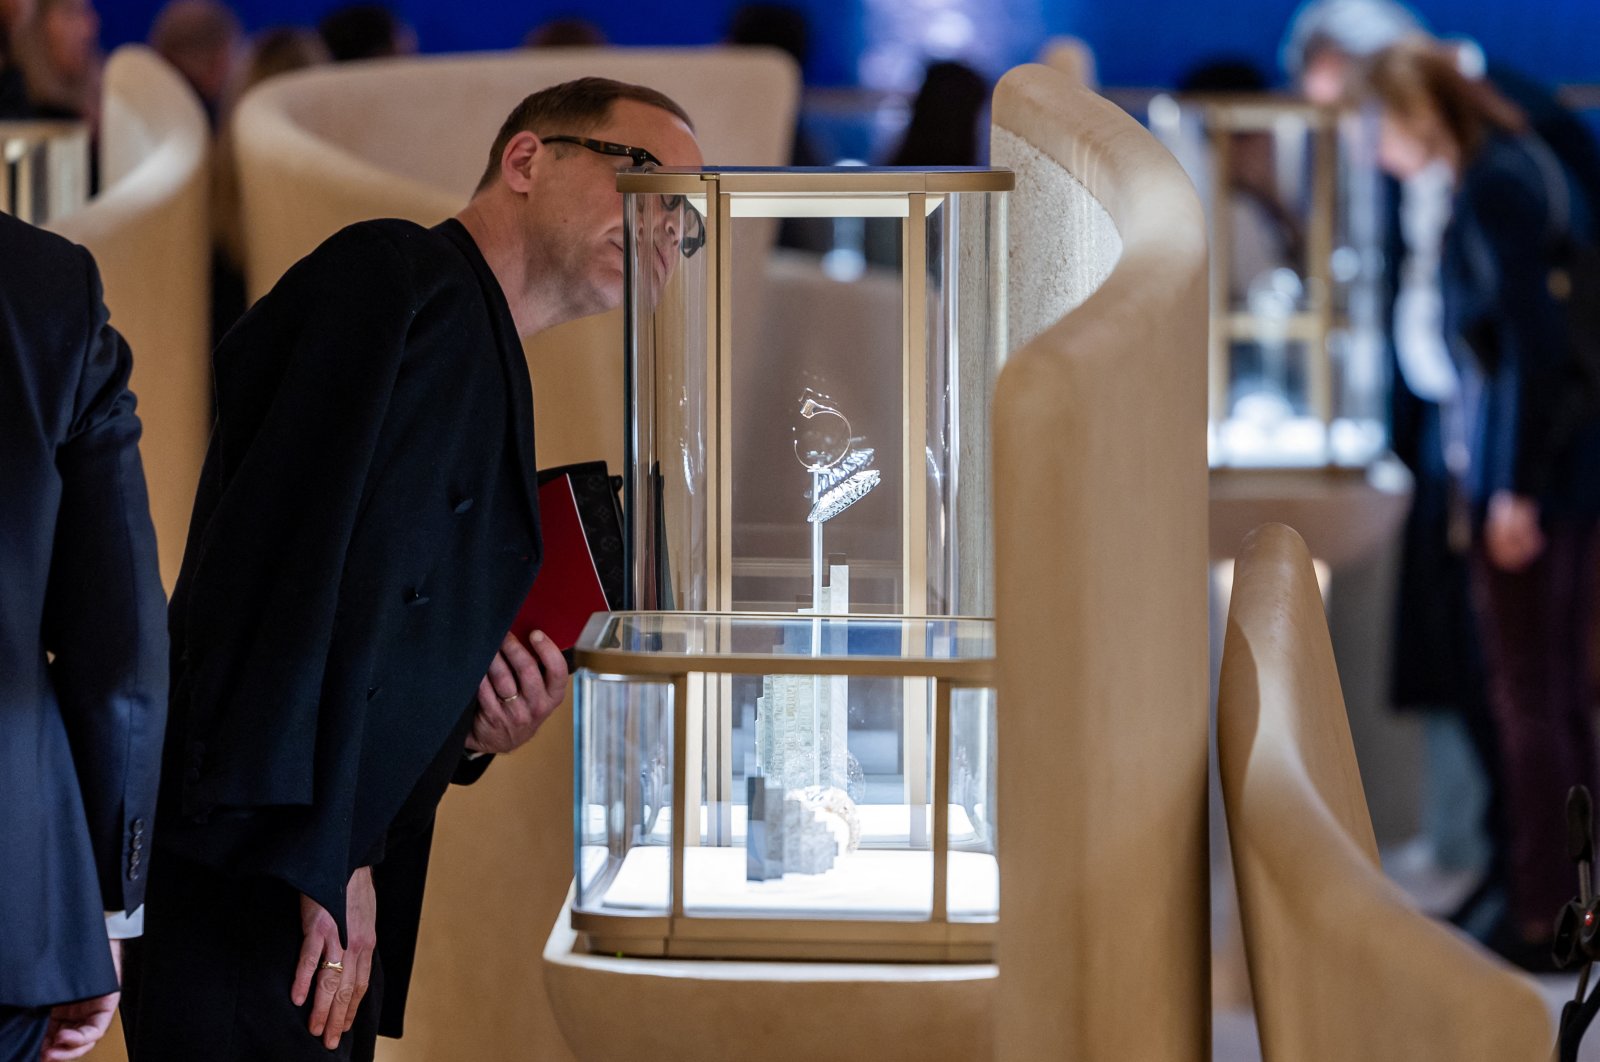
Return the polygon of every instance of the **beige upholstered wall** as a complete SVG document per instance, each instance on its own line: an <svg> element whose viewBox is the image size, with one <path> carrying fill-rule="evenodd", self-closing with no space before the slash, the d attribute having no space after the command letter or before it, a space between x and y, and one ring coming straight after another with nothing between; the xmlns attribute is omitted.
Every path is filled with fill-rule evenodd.
<svg viewBox="0 0 1600 1062"><path fill-rule="evenodd" d="M90 249L99 265L112 322L129 342L134 358L131 384L143 423L141 453L146 473L164 583L169 590L176 579L211 421L209 361L209 238L206 208L208 127L201 106L179 74L148 48L129 45L112 54L105 71L100 193L81 209L57 219L51 228Z"/></svg>
<svg viewBox="0 0 1600 1062"><path fill-rule="evenodd" d="M1039 204L1012 213L1010 263L1013 335L1024 342L1001 371L993 412L999 710L1001 911L995 1057L1003 1062L1204 1059L1209 1053L1207 826L1206 458L1205 429L1206 245L1200 203L1175 161L1128 115L1045 66L1025 66L1007 73L995 91L993 161L1018 167L1018 187L1044 197L1055 224L1024 222Z"/></svg>
<svg viewBox="0 0 1600 1062"><path fill-rule="evenodd" d="M1271 523L1247 536L1236 563L1219 689L1218 753L1257 1018L1265 1062L1308 1059L1336 1062L1384 1058L1534 1062L1548 1057L1555 1037L1536 985L1487 953L1466 936L1419 913L1382 872L1347 721L1322 601L1306 545L1294 530Z"/></svg>
<svg viewBox="0 0 1600 1062"><path fill-rule="evenodd" d="M430 225L458 211L474 187L495 132L514 105L532 91L575 77L600 74L664 90L692 115L708 162L769 166L787 161L800 81L792 61L776 52L745 49L601 49L404 59L308 70L264 84L241 103L237 139L251 293L259 295L296 259L344 224L375 216L402 216ZM571 879L572 731L564 708L529 747L498 762L476 786L451 792L442 805L405 1038L379 1044L385 1062L466 1058L563 1060L571 1057L551 1017L539 957ZM534 383L540 466L601 458L620 466L623 415L621 314L614 313L557 328L525 345Z"/></svg>

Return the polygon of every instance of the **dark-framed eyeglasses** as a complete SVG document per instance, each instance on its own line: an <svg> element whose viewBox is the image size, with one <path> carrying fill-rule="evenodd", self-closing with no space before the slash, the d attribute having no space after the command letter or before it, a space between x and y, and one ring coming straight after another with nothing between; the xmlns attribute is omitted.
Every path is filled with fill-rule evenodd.
<svg viewBox="0 0 1600 1062"><path fill-rule="evenodd" d="M706 242L704 220L699 211L681 194L659 196L660 209L669 212L681 211L683 216L679 244L682 255L686 258L692 257ZM663 167L661 161L646 149L591 138L569 135L553 135L540 138L543 143L570 143L600 154L630 159L636 168L650 169Z"/></svg>
<svg viewBox="0 0 1600 1062"><path fill-rule="evenodd" d="M570 143L600 154L629 158L635 167L660 167L664 165L648 150L618 143L571 135L554 135L540 138L543 143Z"/></svg>

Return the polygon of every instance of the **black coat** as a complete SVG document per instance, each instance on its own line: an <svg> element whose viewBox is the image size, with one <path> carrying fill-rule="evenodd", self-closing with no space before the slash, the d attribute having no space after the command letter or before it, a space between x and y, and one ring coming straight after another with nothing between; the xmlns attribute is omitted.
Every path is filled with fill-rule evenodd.
<svg viewBox="0 0 1600 1062"><path fill-rule="evenodd" d="M1574 433L1572 412L1575 397L1570 376L1571 335L1568 317L1549 289L1554 245L1563 223L1556 197L1567 203L1565 224L1582 239L1593 239L1591 215L1582 187L1548 149L1531 138L1492 136L1462 172L1441 254L1441 287L1444 299L1446 336L1462 379L1470 449L1468 494L1480 519L1492 494L1505 491L1537 499L1547 520L1600 515L1600 426L1591 422Z"/></svg>
<svg viewBox="0 0 1600 1062"><path fill-rule="evenodd" d="M128 347L109 323L97 271L87 250L0 213L0 1005L40 1006L97 996L116 990L102 912L134 909L143 902L146 847L154 818L159 751L167 697L165 605L137 440L141 429L127 384L131 363Z"/></svg>
<svg viewBox="0 0 1600 1062"><path fill-rule="evenodd" d="M344 927L344 888L355 867L384 863L395 831L405 834L408 850L379 872L379 945L387 973L384 1031L395 1034L416 930L433 810L460 758L476 688L534 578L540 558L531 395L524 356L504 295L465 228L451 220L431 230L392 220L361 223L341 231L292 268L225 337L215 353L218 419L201 478L183 566L170 611L174 671L160 842L194 861L234 873L272 876L315 899Z"/></svg>
<svg viewBox="0 0 1600 1062"><path fill-rule="evenodd" d="M1415 479L1413 502L1404 533L1394 657L1394 698L1397 706L1460 706L1469 713L1483 711L1482 664L1466 600L1464 555L1453 551L1447 542L1453 486L1443 458L1440 407L1411 393L1398 369L1391 345L1391 442L1395 453L1408 465ZM1492 86L1523 109L1535 134L1546 143L1582 189L1590 205L1600 203L1600 149L1591 133L1575 115L1561 106L1550 90L1510 69L1491 62L1487 75ZM1388 231L1386 237L1386 301L1391 314L1404 250L1398 218L1398 186L1389 180Z"/></svg>

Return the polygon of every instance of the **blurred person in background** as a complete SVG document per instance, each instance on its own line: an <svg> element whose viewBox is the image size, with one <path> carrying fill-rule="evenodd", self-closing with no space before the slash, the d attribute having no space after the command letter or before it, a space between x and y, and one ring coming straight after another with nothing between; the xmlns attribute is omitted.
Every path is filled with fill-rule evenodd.
<svg viewBox="0 0 1600 1062"><path fill-rule="evenodd" d="M1422 894L1449 893L1429 904L1480 939L1490 939L1504 915L1507 858L1499 741L1490 709L1478 629L1470 599L1466 530L1453 503L1457 488L1446 454L1446 428L1459 399L1457 374L1445 341L1439 263L1443 234L1450 217L1454 178L1441 160L1388 183L1384 282L1390 342L1390 438L1393 451L1412 473L1413 491L1402 538L1395 603L1389 695L1395 708L1421 718L1424 746L1420 842L1390 857L1388 870ZM1361 66L1389 45L1427 32L1412 12L1390 0L1314 0L1301 8L1286 35L1282 61L1302 93L1315 104L1338 105L1354 90ZM1440 887L1476 873L1478 882L1465 893ZM1454 461L1464 460L1458 443Z"/></svg>
<svg viewBox="0 0 1600 1062"><path fill-rule="evenodd" d="M1456 186L1448 167L1438 159L1391 186L1385 256L1392 356L1390 422L1392 449L1413 473L1414 491L1402 541L1391 692L1396 707L1421 713L1428 752L1423 814L1431 867L1451 875L1481 863L1478 884L1448 912L1450 919L1485 940L1496 933L1504 902L1507 828L1502 807L1499 738L1490 714L1480 640L1469 599L1466 529L1451 514L1455 479L1448 465L1465 460L1460 442L1447 454L1446 420L1457 399L1458 377L1445 343L1438 260ZM1394 0L1308 0L1293 17L1280 51L1284 69L1308 99L1329 106L1347 98L1364 64L1386 48L1406 39L1428 39L1428 29L1412 11ZM1600 202L1600 150L1581 122L1541 85L1485 57L1471 41L1457 40L1445 44L1467 78L1484 82L1521 109L1531 130L1544 141L1584 188L1590 202Z"/></svg>
<svg viewBox="0 0 1600 1062"><path fill-rule="evenodd" d="M804 72L809 52L810 32L806 15L799 9L785 3L743 3L732 12L724 38L727 45L775 48L789 55L800 69L803 93ZM834 242L834 223L830 218L785 218L780 223L777 241L780 246L821 254L831 250ZM797 113L788 164L794 166L820 166L829 164L807 134Z"/></svg>
<svg viewBox="0 0 1600 1062"><path fill-rule="evenodd" d="M22 18L12 38L13 53L22 75L31 118L84 121L93 128L98 125L102 58L99 46L100 19L90 0L33 0L33 9Z"/></svg>
<svg viewBox="0 0 1600 1062"><path fill-rule="evenodd" d="M245 278L246 256L235 145L234 112L240 99L257 84L281 74L332 61L325 44L317 31L299 27L275 27L260 32L252 38L223 97L212 167L211 208L213 247L211 343L214 347L245 311L248 301Z"/></svg>
<svg viewBox="0 0 1600 1062"><path fill-rule="evenodd" d="M955 61L936 61L927 67L922 84L911 104L910 117L901 140L886 161L885 165L917 168L979 165L984 155L980 145L980 118L988 103L989 87L985 78L970 67ZM866 223L865 254L869 262L886 266L899 266L901 253L901 224L895 219L869 218ZM930 233L928 252L932 261L937 255L937 234Z"/></svg>
<svg viewBox="0 0 1600 1062"><path fill-rule="evenodd" d="M351 5L334 10L320 20L317 27L333 60L339 62L410 55L418 51L417 37L412 27L384 5L364 3Z"/></svg>
<svg viewBox="0 0 1600 1062"><path fill-rule="evenodd" d="M523 41L524 48L582 47L602 47L608 44L605 33L593 21L577 16L565 16L548 21L528 32Z"/></svg>
<svg viewBox="0 0 1600 1062"><path fill-rule="evenodd" d="M217 126L224 93L234 78L234 72L243 50L244 41L240 22L232 10L217 0L172 0L156 15L149 37L149 44L183 75L199 97L214 130Z"/></svg>
<svg viewBox="0 0 1600 1062"><path fill-rule="evenodd" d="M1459 439L1463 460L1451 468L1459 502L1456 515L1470 535L1469 579L1488 681L1488 702L1498 740L1508 845L1509 916L1494 946L1529 969L1549 968L1552 917L1572 892L1562 813L1569 785L1597 785L1595 736L1588 694L1587 640L1600 496L1600 421L1570 374L1577 371L1571 320L1551 284L1555 250L1563 240L1593 241L1593 213L1583 185L1533 130L1525 114L1485 81L1464 76L1454 52L1425 39L1410 39L1380 52L1365 73L1365 87L1380 108L1379 159L1385 170L1402 182L1441 166L1453 191L1439 252L1442 331L1457 378L1458 432L1446 427L1446 439Z"/></svg>
<svg viewBox="0 0 1600 1062"><path fill-rule="evenodd" d="M984 154L980 145L980 117L988 102L989 86L985 78L970 67L955 61L939 61L929 65L912 105L907 128L898 146L887 161L889 166L979 166Z"/></svg>
<svg viewBox="0 0 1600 1062"><path fill-rule="evenodd" d="M25 83L20 69L13 56L12 39L23 18L31 12L31 3L27 0L0 0L0 120L13 120L27 117L28 111Z"/></svg>
<svg viewBox="0 0 1600 1062"><path fill-rule="evenodd" d="M1299 222L1280 198L1273 134L1259 130L1234 132L1229 138L1229 173L1231 216L1230 294L1235 301L1244 299L1254 281L1278 268L1289 268L1304 276L1304 239ZM1267 75L1246 59L1220 58L1202 64L1181 77L1177 88L1181 94L1220 95L1264 95L1269 89Z"/></svg>

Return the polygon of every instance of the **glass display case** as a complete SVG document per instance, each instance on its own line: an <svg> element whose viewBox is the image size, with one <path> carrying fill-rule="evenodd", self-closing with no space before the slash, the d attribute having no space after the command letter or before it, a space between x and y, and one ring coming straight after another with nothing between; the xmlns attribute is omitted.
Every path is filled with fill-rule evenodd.
<svg viewBox="0 0 1600 1062"><path fill-rule="evenodd" d="M1212 252L1209 446L1214 468L1364 468L1385 454L1387 380L1380 287L1382 272L1382 185L1375 157L1375 131L1369 116L1273 96L1224 94L1153 98L1148 111L1152 131L1171 149L1195 181L1209 215Z"/></svg>
<svg viewBox="0 0 1600 1062"><path fill-rule="evenodd" d="M998 910L992 620L742 613L636 612L593 616L575 650L576 874L572 921L591 951L606 954L785 959L989 961ZM870 723L884 716L898 724L888 732Z"/></svg>
<svg viewBox="0 0 1600 1062"><path fill-rule="evenodd" d="M87 127L83 123L51 121L0 121L0 211L36 225L43 225L84 205L90 193L90 141Z"/></svg>
<svg viewBox="0 0 1600 1062"><path fill-rule="evenodd" d="M624 171L617 180L625 202L628 432L624 467L629 607L645 609L941 615L990 613L987 450L989 402L1004 350L1005 191L1013 185L1010 171L985 169L908 170L851 168ZM846 275L814 257L802 268L772 244L783 219L824 219L861 226L868 252L861 268Z"/></svg>

